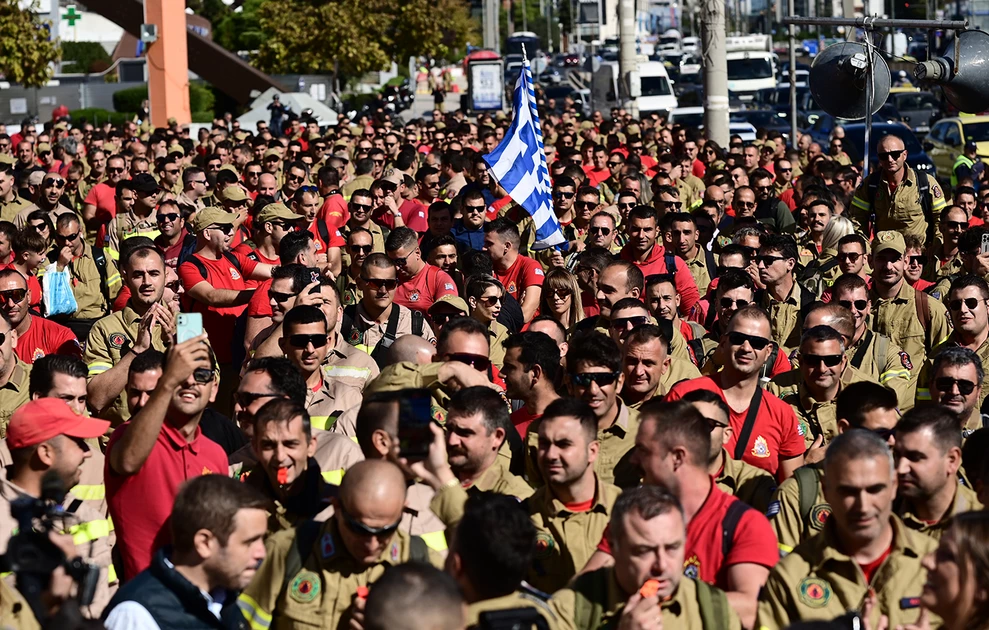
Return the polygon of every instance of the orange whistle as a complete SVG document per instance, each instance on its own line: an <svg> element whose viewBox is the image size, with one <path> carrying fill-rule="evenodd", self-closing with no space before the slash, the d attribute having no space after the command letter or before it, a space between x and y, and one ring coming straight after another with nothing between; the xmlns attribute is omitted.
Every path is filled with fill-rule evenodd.
<svg viewBox="0 0 989 630"><path fill-rule="evenodd" d="M367 586L358 586L356 596L365 601L369 593L369 590Z"/></svg>
<svg viewBox="0 0 989 630"><path fill-rule="evenodd" d="M646 581L640 589L639 593L644 598L654 597L658 593L659 587L659 581L655 579L651 579Z"/></svg>
<svg viewBox="0 0 989 630"><path fill-rule="evenodd" d="M277 482L281 485L285 485L288 480L288 473L287 468L278 468L277 475Z"/></svg>

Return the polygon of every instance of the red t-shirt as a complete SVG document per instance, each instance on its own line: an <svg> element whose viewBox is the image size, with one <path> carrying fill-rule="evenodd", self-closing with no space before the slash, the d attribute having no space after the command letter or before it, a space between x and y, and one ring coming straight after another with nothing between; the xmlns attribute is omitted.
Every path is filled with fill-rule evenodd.
<svg viewBox="0 0 989 630"><path fill-rule="evenodd" d="M589 185L596 188L600 183L608 179L610 175L610 169L606 167L602 169L595 169L593 165L585 165L583 168L585 174L589 181Z"/></svg>
<svg viewBox="0 0 989 630"><path fill-rule="evenodd" d="M106 238L106 228L110 221L115 217L116 209L115 188L104 182L100 182L91 189L83 203L86 204L93 204L96 208L95 220L100 226L97 235L97 244L102 245Z"/></svg>
<svg viewBox="0 0 989 630"><path fill-rule="evenodd" d="M912 284L912 287L920 291L924 291L928 288L934 285L934 283L923 279L919 278L916 282Z"/></svg>
<svg viewBox="0 0 989 630"><path fill-rule="evenodd" d="M178 265L178 261L182 248L183 244L188 232L183 228L179 240L173 245L167 245L166 239L161 235L154 241L163 251L166 266L176 269Z"/></svg>
<svg viewBox="0 0 989 630"><path fill-rule="evenodd" d="M248 305L247 313L249 317L269 317L273 315L268 292L271 284L271 279L260 281L255 281L254 284L257 288ZM276 266L280 265L280 261L277 257L274 259L269 259L262 254L257 250L251 250L245 255L253 261Z"/></svg>
<svg viewBox="0 0 989 630"><path fill-rule="evenodd" d="M767 518L760 512L751 508L744 511L737 523L727 558L723 554L723 522L731 505L740 500L719 489L712 479L711 491L699 510L688 523L684 557L684 575L714 585L723 590L728 590L727 572L730 566L739 564L752 563L772 568L779 559L776 537ZM605 531L597 549L606 553L612 554L609 540L610 526Z"/></svg>
<svg viewBox="0 0 989 630"><path fill-rule="evenodd" d="M581 297L583 312L585 317L597 317L600 313L600 308L594 295L586 291L582 291Z"/></svg>
<svg viewBox="0 0 989 630"><path fill-rule="evenodd" d="M25 363L32 364L38 359L50 354L57 354L68 355L82 358L82 349L75 335L69 328L48 320L38 315L32 315L31 323L27 331L17 339L17 345L15 352L19 359Z"/></svg>
<svg viewBox="0 0 989 630"><path fill-rule="evenodd" d="M219 445L204 436L198 426L193 441L187 443L181 433L166 420L147 460L137 474L126 476L117 474L110 466L110 452L131 423L126 422L115 430L109 439L105 469L105 481L107 502L124 565L124 579L131 579L149 566L154 551L171 541L167 522L180 485L185 481L206 474L226 474L228 469L227 455Z"/></svg>
<svg viewBox="0 0 989 630"><path fill-rule="evenodd" d="M33 274L29 274L26 276L27 286L30 296L29 306L39 309L43 298L42 288L37 276ZM12 263L2 265L1 269L11 269L15 268Z"/></svg>
<svg viewBox="0 0 989 630"><path fill-rule="evenodd" d="M545 274L540 264L534 260L523 255L518 255L516 261L503 274L495 269L495 277L505 286L505 291L514 297L517 301L521 302L521 295L528 286L542 286Z"/></svg>
<svg viewBox="0 0 989 630"><path fill-rule="evenodd" d="M787 459L803 455L805 448L804 438L800 435L798 422L791 407L769 392L763 390L761 405L743 455L741 460L777 475L780 459ZM724 400L724 394L720 384L720 375L710 377L706 376L676 383L664 399L668 401L676 401L689 391L703 390L715 392ZM748 410L737 411L731 408L730 421L734 434L726 447L729 453L734 453L736 440L741 431L745 421Z"/></svg>
<svg viewBox="0 0 989 630"><path fill-rule="evenodd" d="M341 194L334 194L327 197L324 201L317 215L317 220L321 220L325 222L328 227L339 228L349 220L350 216L346 201Z"/></svg>
<svg viewBox="0 0 989 630"><path fill-rule="evenodd" d="M529 426L536 420L542 417L542 414L531 414L525 406L523 406L511 413L510 418L513 425L516 429L524 441L527 437Z"/></svg>
<svg viewBox="0 0 989 630"><path fill-rule="evenodd" d="M317 254L323 254L327 252L330 247L343 248L347 243L340 233L338 228L324 223L327 229L328 244L323 238L320 232L318 223L321 219L318 217L309 226L308 231L313 235L316 246L316 250Z"/></svg>
<svg viewBox="0 0 989 630"><path fill-rule="evenodd" d="M420 312L427 316L429 307L435 302L445 295L458 295L456 285L452 278L446 272L435 266L425 263L423 268L414 277L398 286L394 298L395 303Z"/></svg>
<svg viewBox="0 0 989 630"><path fill-rule="evenodd" d="M871 584L871 580L875 573L891 553L892 545L885 550L885 551L880 557L866 564L858 564L866 578L866 582Z"/></svg>
<svg viewBox="0 0 989 630"><path fill-rule="evenodd" d="M413 199L409 200L405 200L398 208L405 226L420 234L428 231L427 212L427 207L417 200ZM394 217L392 213L385 208L381 208L371 216L374 222L391 230L394 229Z"/></svg>
<svg viewBox="0 0 989 630"><path fill-rule="evenodd" d="M192 262L187 261L178 267L178 274L187 296L191 288L202 282L206 282L216 289L243 290L249 288L249 282L246 278L253 273L257 265L255 261L237 253L233 253L241 265L239 270L225 257L215 260L206 259L198 254L193 255L206 267L207 275L205 279ZM237 319L247 308L247 304L231 307L209 307L192 299L192 312L203 312L203 325L210 338L218 363L225 364L232 362L232 345L234 341L234 331Z"/></svg>
<svg viewBox="0 0 989 630"><path fill-rule="evenodd" d="M677 292L681 298L679 311L682 316L687 316L695 304L700 298L699 290L683 258L674 255L676 268L673 274ZM620 255L622 259L633 263L640 269L645 277L656 274L670 274L666 262L667 253L663 245L656 243L647 259L643 261L638 261L631 245L626 245L622 250Z"/></svg>

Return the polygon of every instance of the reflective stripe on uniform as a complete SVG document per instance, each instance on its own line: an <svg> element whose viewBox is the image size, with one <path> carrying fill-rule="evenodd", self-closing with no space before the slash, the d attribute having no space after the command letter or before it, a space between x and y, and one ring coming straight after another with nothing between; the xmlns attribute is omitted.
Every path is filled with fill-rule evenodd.
<svg viewBox="0 0 989 630"><path fill-rule="evenodd" d="M98 362L94 361L88 365L88 376L94 376L100 374L112 368L113 366L112 364L103 362Z"/></svg>
<svg viewBox="0 0 989 630"><path fill-rule="evenodd" d="M108 567L107 579L109 584L112 584L118 581L116 571L114 565L111 563Z"/></svg>
<svg viewBox="0 0 989 630"><path fill-rule="evenodd" d="M439 552L445 552L448 548L445 532L441 531L426 533L418 535L429 548Z"/></svg>
<svg viewBox="0 0 989 630"><path fill-rule="evenodd" d="M778 543L778 548L782 554L788 554L793 551L793 547L788 546L782 543Z"/></svg>
<svg viewBox="0 0 989 630"><path fill-rule="evenodd" d="M72 536L74 545L80 545L108 536L110 532L110 526L106 519L91 521L70 527L69 532Z"/></svg>
<svg viewBox="0 0 989 630"><path fill-rule="evenodd" d="M929 388L922 388L918 387L916 391L916 400L923 401L928 401L932 400L931 394Z"/></svg>
<svg viewBox="0 0 989 630"><path fill-rule="evenodd" d="M323 480L329 484L339 486L345 473L345 469L336 469L338 470L325 471L321 473Z"/></svg>
<svg viewBox="0 0 989 630"><path fill-rule="evenodd" d="M119 273L115 273L107 277L107 286L109 287L122 282L121 277Z"/></svg>
<svg viewBox="0 0 989 630"><path fill-rule="evenodd" d="M881 374L879 380L880 384L885 384L886 382L895 378L899 378L910 379L910 370L889 370Z"/></svg>
<svg viewBox="0 0 989 630"><path fill-rule="evenodd" d="M323 367L323 373L328 376L335 377L348 377L362 379L368 379L371 373L370 369L350 366L334 365Z"/></svg>
<svg viewBox="0 0 989 630"><path fill-rule="evenodd" d="M338 416L334 415L328 416L311 416L310 419L312 427L322 430L330 430L337 420Z"/></svg>
<svg viewBox="0 0 989 630"><path fill-rule="evenodd" d="M267 630L271 625L272 616L263 610L254 599L242 592L237 600L237 604L252 630Z"/></svg>
<svg viewBox="0 0 989 630"><path fill-rule="evenodd" d="M80 500L87 501L100 501L105 499L105 486L101 484L99 485L77 485L72 488L71 493Z"/></svg>
<svg viewBox="0 0 989 630"><path fill-rule="evenodd" d="M854 196L852 200L852 205L863 210L870 210L870 205L867 200L862 199L858 196Z"/></svg>

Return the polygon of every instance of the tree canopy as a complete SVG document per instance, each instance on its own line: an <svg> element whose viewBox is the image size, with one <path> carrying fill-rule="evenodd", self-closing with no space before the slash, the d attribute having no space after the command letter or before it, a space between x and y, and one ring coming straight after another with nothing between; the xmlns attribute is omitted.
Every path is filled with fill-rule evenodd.
<svg viewBox="0 0 989 630"><path fill-rule="evenodd" d="M58 43L50 40L50 24L46 21L42 21L35 12L36 6L30 10L20 9L17 0L0 0L0 69L7 81L30 87L41 87L51 79L53 72L52 64L60 59L61 51Z"/></svg>

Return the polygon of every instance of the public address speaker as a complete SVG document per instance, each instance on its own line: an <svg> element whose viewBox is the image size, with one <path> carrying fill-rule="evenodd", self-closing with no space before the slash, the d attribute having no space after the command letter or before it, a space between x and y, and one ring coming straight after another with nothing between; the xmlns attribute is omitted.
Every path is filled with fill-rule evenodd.
<svg viewBox="0 0 989 630"><path fill-rule="evenodd" d="M811 67L809 76L810 90L817 104L826 112L838 118L853 120L864 119L867 114L867 89L869 85L868 52L864 44L854 42L839 42L828 47L816 57ZM872 82L873 90L869 115L876 113L887 99L891 85L890 71L886 62L876 49L872 53L873 77Z"/></svg>
<svg viewBox="0 0 989 630"><path fill-rule="evenodd" d="M914 75L921 83L939 85L947 101L962 112L977 113L989 109L989 33L978 30L958 31L955 38L951 39L943 55L918 64L914 70ZM956 47L958 47L958 59L957 68L955 61Z"/></svg>

